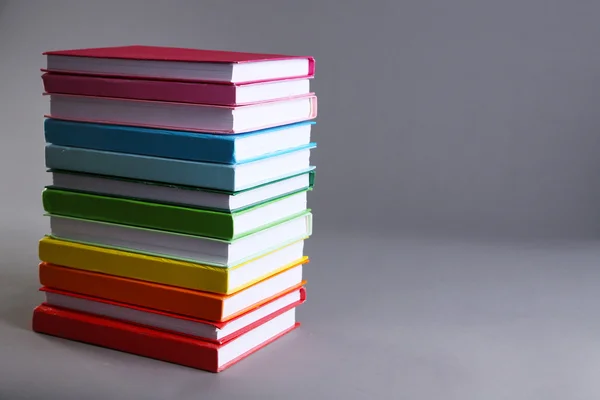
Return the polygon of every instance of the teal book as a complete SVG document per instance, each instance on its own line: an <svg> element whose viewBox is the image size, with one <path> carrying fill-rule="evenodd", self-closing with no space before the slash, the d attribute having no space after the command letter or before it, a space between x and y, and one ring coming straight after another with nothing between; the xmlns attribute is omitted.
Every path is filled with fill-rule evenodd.
<svg viewBox="0 0 600 400"><path fill-rule="evenodd" d="M163 158L97 150L53 145L48 143L45 148L46 165L48 169L72 171L146 181L161 182L176 185L183 185L229 191L238 191L248 189L296 175L314 169L310 164L311 149L316 148L314 144L301 149L266 157L246 163L232 165Z"/></svg>
<svg viewBox="0 0 600 400"><path fill-rule="evenodd" d="M58 146L78 148L183 160L224 164L239 164L258 160L267 156L271 156L311 146L310 138L313 121L307 121L236 135L218 135L212 134L94 123L67 121L49 118L44 121L45 142Z"/></svg>

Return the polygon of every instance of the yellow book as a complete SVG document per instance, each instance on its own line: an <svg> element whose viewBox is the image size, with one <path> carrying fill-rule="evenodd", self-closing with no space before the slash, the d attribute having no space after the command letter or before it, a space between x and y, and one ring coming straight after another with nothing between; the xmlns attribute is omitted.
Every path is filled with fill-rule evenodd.
<svg viewBox="0 0 600 400"><path fill-rule="evenodd" d="M41 261L55 265L152 282L195 290L224 294L232 294L293 266L308 262L308 257L303 256L304 240L298 241L260 257L229 268L210 266L113 249L71 242L44 236L39 242L39 257Z"/></svg>

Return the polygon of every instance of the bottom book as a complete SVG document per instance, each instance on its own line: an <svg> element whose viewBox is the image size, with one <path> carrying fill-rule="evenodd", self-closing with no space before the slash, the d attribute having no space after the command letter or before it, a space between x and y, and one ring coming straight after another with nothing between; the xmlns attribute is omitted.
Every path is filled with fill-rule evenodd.
<svg viewBox="0 0 600 400"><path fill-rule="evenodd" d="M211 372L221 372L265 346L301 325L296 321L295 307L223 344L216 344L185 335L173 333L91 314L51 306L47 304L41 304L34 311L32 325L33 331L62 338L91 344Z"/></svg>

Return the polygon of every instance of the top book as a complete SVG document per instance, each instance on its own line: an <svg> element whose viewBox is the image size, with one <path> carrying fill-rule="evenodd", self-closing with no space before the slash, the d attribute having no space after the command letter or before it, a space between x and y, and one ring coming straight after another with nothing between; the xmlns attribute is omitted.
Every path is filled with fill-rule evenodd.
<svg viewBox="0 0 600 400"><path fill-rule="evenodd" d="M63 73L98 76L138 77L158 79L209 82L231 84L254 83L288 79L309 78L314 76L315 62L313 57L272 54L247 53L227 51L153 46L134 45L128 46L48 51L43 53L47 58L47 68L43 71Z"/></svg>

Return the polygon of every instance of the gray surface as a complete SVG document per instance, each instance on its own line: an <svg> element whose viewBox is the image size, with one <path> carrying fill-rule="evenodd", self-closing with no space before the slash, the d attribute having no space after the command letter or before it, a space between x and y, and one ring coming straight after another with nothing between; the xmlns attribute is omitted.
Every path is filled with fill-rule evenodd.
<svg viewBox="0 0 600 400"><path fill-rule="evenodd" d="M598 399L599 332L598 319L600 232L600 112L599 2L543 0L472 1L419 0L357 1L352 0L258 1L0 1L0 181L4 187L0 201L0 399L72 399L312 398L487 399ZM30 311L42 298L37 291L37 241L48 229L42 215L40 191L49 178L44 172L42 116L47 109L39 76L45 50L127 44L132 43L310 54L317 58L317 77L312 84L319 97L320 113L314 132L319 145L312 158L317 168L317 185L309 200L315 214L315 234L307 246L309 302L298 311L303 328L219 376L119 353L33 334L29 329ZM543 246L536 238L566 240ZM486 235L488 244L473 241Z"/></svg>
<svg viewBox="0 0 600 400"><path fill-rule="evenodd" d="M297 311L303 327L218 375L32 333L28 328L30 308L37 303L33 243L38 233L11 231L1 237L1 253L10 255L0 261L0 282L10 282L0 293L0 400L24 399L178 399L358 399L533 400L597 400L600 395L598 368L600 361L600 314L598 300L600 243L527 244L486 244L404 239L388 239L347 234L316 234L306 249L313 259L307 267L308 301Z"/></svg>

